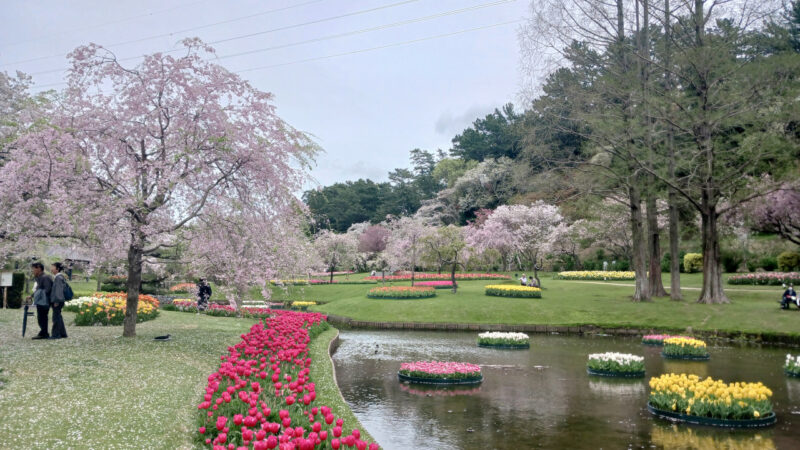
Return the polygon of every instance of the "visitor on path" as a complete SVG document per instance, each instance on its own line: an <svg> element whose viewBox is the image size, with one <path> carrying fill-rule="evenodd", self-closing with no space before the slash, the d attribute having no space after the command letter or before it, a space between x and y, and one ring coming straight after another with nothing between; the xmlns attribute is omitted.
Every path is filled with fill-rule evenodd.
<svg viewBox="0 0 800 450"><path fill-rule="evenodd" d="M204 278L200 278L198 285L198 312L206 310L208 307L209 301L212 294L212 290L210 286Z"/></svg>
<svg viewBox="0 0 800 450"><path fill-rule="evenodd" d="M375 277L376 275L376 271L374 270L372 270L370 275L371 277Z"/></svg>
<svg viewBox="0 0 800 450"><path fill-rule="evenodd" d="M534 277L531 277L528 281L528 286L531 287L537 287L538 289L539 285L538 280Z"/></svg>
<svg viewBox="0 0 800 450"><path fill-rule="evenodd" d="M35 280L34 290L33 295L28 297L27 302L32 299L37 311L37 321L41 331L31 339L46 339L49 337L48 328L48 317L50 306L50 295L52 290L53 282L48 274L45 273L43 264L36 262L31 265L32 270L32 274Z"/></svg>
<svg viewBox="0 0 800 450"><path fill-rule="evenodd" d="M525 274L522 274L521 278L520 276L520 280L521 286L526 286L527 284L527 278Z"/></svg>
<svg viewBox="0 0 800 450"><path fill-rule="evenodd" d="M52 331L49 339L59 339L68 338L62 314L62 309L66 301L65 292L67 285L66 275L63 273L64 269L63 264L59 262L56 262L51 265L51 272L54 276L53 284L50 298L50 302L53 312L53 320Z"/></svg>
<svg viewBox="0 0 800 450"><path fill-rule="evenodd" d="M788 288L784 291L781 302L781 309L789 309L791 304L793 303L800 308L800 302L797 298L797 294L793 287L793 284L789 284Z"/></svg>

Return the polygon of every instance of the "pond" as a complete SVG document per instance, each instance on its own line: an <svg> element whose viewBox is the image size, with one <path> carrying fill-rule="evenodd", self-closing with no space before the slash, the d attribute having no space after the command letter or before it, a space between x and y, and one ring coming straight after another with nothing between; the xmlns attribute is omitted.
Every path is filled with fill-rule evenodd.
<svg viewBox="0 0 800 450"><path fill-rule="evenodd" d="M643 346L639 339L616 337L585 337L558 335L531 335L530 350L497 350L476 347L477 333L452 332L364 331L341 331L339 349L333 354L339 386L343 395L363 425L384 449L432 448L436 449L603 448L704 448L753 449L796 448L800 447L800 379L786 377L782 369L787 349L753 346L710 346L711 360L707 362L687 362L661 359L659 347ZM673 424L653 417L646 409L649 377L669 372L690 373L733 381L761 381L773 391L773 405L779 423L768 429L732 431L713 428ZM401 362L418 360L462 361L481 364L485 381L476 387L464 386L438 387L399 383L397 375ZM589 376L585 369L587 354L608 351L630 353L645 356L646 379L630 380Z"/></svg>

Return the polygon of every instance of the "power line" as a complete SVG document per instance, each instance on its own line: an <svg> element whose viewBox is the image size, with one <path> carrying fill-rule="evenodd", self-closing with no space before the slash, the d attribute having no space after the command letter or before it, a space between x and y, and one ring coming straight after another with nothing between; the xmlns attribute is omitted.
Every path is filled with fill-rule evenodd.
<svg viewBox="0 0 800 450"><path fill-rule="evenodd" d="M310 62L363 53L407 45L444 38L467 33L499 27L523 22L522 18L515 20L496 23L478 27L469 28L447 33L440 34L378 46L351 51L317 57L309 58L271 65L261 66L244 69L230 72L238 74L255 71ZM34 86L38 88L53 87L68 84L65 82L60 82Z"/></svg>
<svg viewBox="0 0 800 450"><path fill-rule="evenodd" d="M106 27L107 26L154 15L198 4L207 2L209 0L201 0L183 4L160 10L142 14L113 21L87 27L79 28L55 33L55 35L61 35L69 33L79 32ZM3 47L38 41L52 36L54 35L48 35L4 44L0 44Z"/></svg>
<svg viewBox="0 0 800 450"><path fill-rule="evenodd" d="M177 35L183 33L235 22L265 15L273 13L292 9L320 2L325 0L312 0L303 3L269 10L221 21L195 27L188 28L172 32L155 35L124 41L113 43L103 47L110 48L155 39ZM59 57L66 57L67 53L60 53L43 56L7 63L0 64L1 67Z"/></svg>
<svg viewBox="0 0 800 450"><path fill-rule="evenodd" d="M431 15L353 31L325 36L317 38L253 50L227 55L220 56L214 59L220 60L233 57L274 50L350 36L421 22L438 18L467 12L512 2L517 0L496 0L496 1L448 11ZM292 25L273 29L210 42L207 44L211 45L273 32L303 26L374 11L413 2L419 0L407 0L379 7L313 21L302 24ZM67 69L53 69L45 71L35 72L31 76L62 72ZM117 59L122 62L141 58L141 55ZM182 49L172 49L161 53L170 53L184 50Z"/></svg>
<svg viewBox="0 0 800 450"><path fill-rule="evenodd" d="M321 60L373 51L417 43L466 33L493 28L511 24L520 23L524 21L523 19L514 20L477 27L436 35L410 40L368 48L347 52L293 61L290 62L251 68L235 71L235 73L239 74L247 72L272 68L285 66Z"/></svg>

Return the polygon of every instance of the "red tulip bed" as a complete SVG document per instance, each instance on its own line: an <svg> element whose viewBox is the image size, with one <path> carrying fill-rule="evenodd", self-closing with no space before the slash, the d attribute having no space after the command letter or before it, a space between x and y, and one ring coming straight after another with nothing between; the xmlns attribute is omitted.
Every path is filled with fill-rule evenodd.
<svg viewBox="0 0 800 450"><path fill-rule="evenodd" d="M305 313L290 311L274 311L273 316L252 326L248 333L241 335L242 341L228 349L228 355L222 355L219 369L210 375L203 400L198 406L198 441L215 450L254 449L293 449L297 450L350 448L375 450L379 448L375 443L370 444L360 439L360 432L356 429L345 436L343 419L337 419L330 407L315 405L315 385L311 380L309 351L308 346L311 339L328 328L325 316L318 313Z"/></svg>
<svg viewBox="0 0 800 450"><path fill-rule="evenodd" d="M269 318L275 311L268 308L254 307L241 307L238 312L233 306L227 305L222 305L211 303L203 313L213 316L230 317L257 318ZM175 300L169 305L165 305L162 309L171 311L198 313L197 302L190 300Z"/></svg>
<svg viewBox="0 0 800 450"><path fill-rule="evenodd" d="M474 280L509 280L512 278L508 275L491 273L455 273L455 279L463 281ZM417 280L428 280L432 281L437 280L451 280L451 274L446 274L417 273L414 278ZM385 279L389 281L411 281L411 274L405 274L401 275L386 276ZM365 280L381 280L385 277L377 276L367 276Z"/></svg>
<svg viewBox="0 0 800 450"><path fill-rule="evenodd" d="M432 287L435 289L449 289L453 288L453 282L450 280L445 281L442 280L438 281L428 281L416 282L414 286L425 287Z"/></svg>

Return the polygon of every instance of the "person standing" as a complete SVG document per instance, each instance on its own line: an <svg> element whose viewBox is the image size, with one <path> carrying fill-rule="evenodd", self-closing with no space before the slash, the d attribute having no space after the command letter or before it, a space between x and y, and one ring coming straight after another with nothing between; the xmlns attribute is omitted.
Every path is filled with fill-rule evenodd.
<svg viewBox="0 0 800 450"><path fill-rule="evenodd" d="M37 321L41 331L31 339L45 339L49 338L48 327L48 318L50 306L50 298L53 282L49 275L45 273L43 264L39 262L36 262L31 265L33 276L35 280L34 292L32 296L33 301L37 311ZM28 297L28 301L32 298Z"/></svg>
<svg viewBox="0 0 800 450"><path fill-rule="evenodd" d="M57 262L51 265L51 272L54 276L52 291L50 298L50 302L53 312L53 324L50 339L59 339L68 338L62 314L62 309L66 301L65 296L65 289L67 282L65 275L63 272L63 263Z"/></svg>
<svg viewBox="0 0 800 450"><path fill-rule="evenodd" d="M212 290L210 286L204 278L200 278L198 285L198 312L203 311L207 309L210 298L212 294Z"/></svg>

